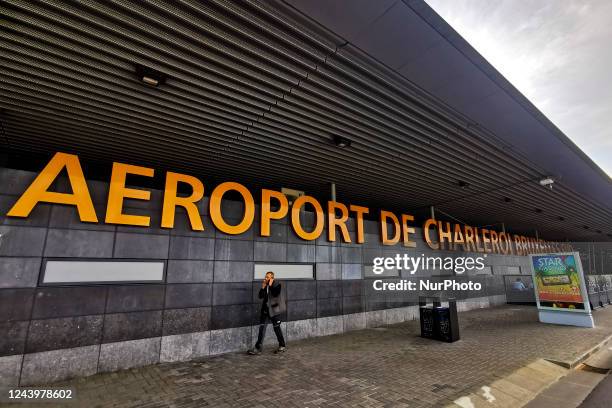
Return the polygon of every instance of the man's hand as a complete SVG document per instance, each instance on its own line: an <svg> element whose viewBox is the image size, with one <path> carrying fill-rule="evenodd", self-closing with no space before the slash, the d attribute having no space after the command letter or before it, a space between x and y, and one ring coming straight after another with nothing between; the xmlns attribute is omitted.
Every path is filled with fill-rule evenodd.
<svg viewBox="0 0 612 408"><path fill-rule="evenodd" d="M270 278L268 282L268 285L271 286L272 286L273 282L274 282L274 278Z"/></svg>
<svg viewBox="0 0 612 408"><path fill-rule="evenodd" d="M268 279L266 278L265 278L262 283L262 289L266 287L268 283Z"/></svg>

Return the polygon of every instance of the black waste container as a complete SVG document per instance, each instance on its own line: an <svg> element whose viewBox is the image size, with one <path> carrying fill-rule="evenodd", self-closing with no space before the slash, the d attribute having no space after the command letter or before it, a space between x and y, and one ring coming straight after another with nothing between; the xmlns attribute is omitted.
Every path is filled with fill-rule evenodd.
<svg viewBox="0 0 612 408"><path fill-rule="evenodd" d="M420 315L421 337L426 338L433 339L435 338L435 334L434 325L435 327L434 318L434 308L426 306L419 307Z"/></svg>
<svg viewBox="0 0 612 408"><path fill-rule="evenodd" d="M458 320L455 313L448 307L437 307L433 309L434 331L434 338L441 341L448 342L453 342L459 340Z"/></svg>

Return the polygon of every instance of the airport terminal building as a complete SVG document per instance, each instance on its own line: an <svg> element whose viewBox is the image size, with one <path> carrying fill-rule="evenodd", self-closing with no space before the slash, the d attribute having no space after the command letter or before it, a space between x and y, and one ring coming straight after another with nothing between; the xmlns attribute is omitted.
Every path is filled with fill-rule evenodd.
<svg viewBox="0 0 612 408"><path fill-rule="evenodd" d="M282 327L288 341L340 333L416 319L418 298L401 292L376 292L373 281L398 282L415 276L405 269L391 268L376 274L376 259L402 257L482 258L482 269L462 272L438 267L419 271L416 276L478 281L482 289L443 293L458 298L460 311L505 304L508 280L531 275L528 253L579 250L586 275L612 275L612 181L422 0L350 1L181 1L57 3L9 0L0 5L0 386L37 384L163 362L182 361L249 348L256 336L260 303L257 294L266 270L276 271L288 301Z"/></svg>

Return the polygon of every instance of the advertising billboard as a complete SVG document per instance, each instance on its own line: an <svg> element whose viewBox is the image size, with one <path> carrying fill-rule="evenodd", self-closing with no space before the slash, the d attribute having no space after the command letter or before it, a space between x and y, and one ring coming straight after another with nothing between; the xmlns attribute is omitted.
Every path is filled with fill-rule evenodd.
<svg viewBox="0 0 612 408"><path fill-rule="evenodd" d="M584 278L578 253L556 253L558 254L531 255L531 261L533 273L533 278L536 298L539 309L561 310L571 312L585 312L590 311Z"/></svg>

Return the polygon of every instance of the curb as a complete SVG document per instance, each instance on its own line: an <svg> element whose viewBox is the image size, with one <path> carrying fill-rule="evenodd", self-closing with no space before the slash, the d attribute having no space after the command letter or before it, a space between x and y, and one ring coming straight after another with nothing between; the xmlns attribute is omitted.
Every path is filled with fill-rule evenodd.
<svg viewBox="0 0 612 408"><path fill-rule="evenodd" d="M573 369L575 368L589 358L589 357L597 352L611 341L612 341L612 335L610 335L602 341L585 352L575 359L569 362L565 361L560 361L552 359L545 358L545 360L558 365L565 368L569 369Z"/></svg>

